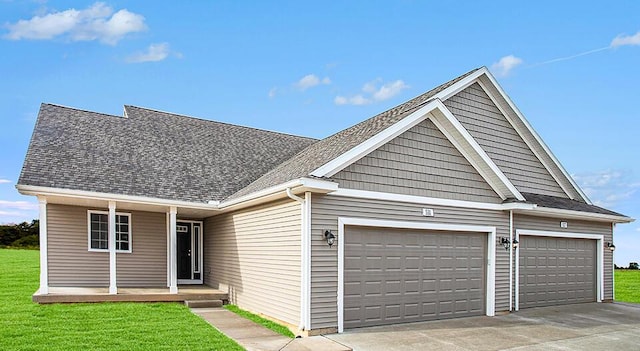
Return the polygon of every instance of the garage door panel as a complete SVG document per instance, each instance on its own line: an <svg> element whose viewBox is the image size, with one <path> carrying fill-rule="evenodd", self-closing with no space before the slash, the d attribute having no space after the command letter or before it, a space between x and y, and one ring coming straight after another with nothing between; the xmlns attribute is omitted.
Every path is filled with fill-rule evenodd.
<svg viewBox="0 0 640 351"><path fill-rule="evenodd" d="M564 238L540 236L520 236L520 282L519 291L520 308L557 305L574 303L591 302L596 301L596 241L588 239Z"/></svg>
<svg viewBox="0 0 640 351"><path fill-rule="evenodd" d="M346 229L345 253L344 326L348 328L419 321L484 314L485 294L485 269L486 234L475 233L428 232L416 230L352 227Z"/></svg>

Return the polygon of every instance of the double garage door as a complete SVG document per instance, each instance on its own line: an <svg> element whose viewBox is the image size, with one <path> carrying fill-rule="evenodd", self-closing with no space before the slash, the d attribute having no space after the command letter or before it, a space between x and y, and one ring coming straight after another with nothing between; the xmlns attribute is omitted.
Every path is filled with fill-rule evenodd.
<svg viewBox="0 0 640 351"><path fill-rule="evenodd" d="M597 262L596 240L586 239L552 237L544 236L520 236L519 261L519 307L522 308L558 305L596 301L596 286L597 282L596 273Z"/></svg>
<svg viewBox="0 0 640 351"><path fill-rule="evenodd" d="M344 277L344 328L350 328L480 315L485 315L485 273L487 233L445 232L419 230L348 226L345 230Z"/></svg>

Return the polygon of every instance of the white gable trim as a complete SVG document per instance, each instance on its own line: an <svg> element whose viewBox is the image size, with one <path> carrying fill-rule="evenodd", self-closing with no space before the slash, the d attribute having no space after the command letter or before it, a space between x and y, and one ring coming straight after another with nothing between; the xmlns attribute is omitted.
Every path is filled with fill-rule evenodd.
<svg viewBox="0 0 640 351"><path fill-rule="evenodd" d="M436 101L432 101L383 131L370 138L343 154L311 172L311 175L318 177L331 177L340 171L401 134L415 126L424 120L431 111L435 109L437 105Z"/></svg>
<svg viewBox="0 0 640 351"><path fill-rule="evenodd" d="M502 199L506 199L510 194L520 201L525 201L524 197L491 159L471 135L440 100L436 100L438 110L442 113L442 117L432 113L430 114L435 117L431 119L434 123L447 137L480 174L499 195Z"/></svg>
<svg viewBox="0 0 640 351"><path fill-rule="evenodd" d="M525 200L523 196L490 158L480 146L440 100L436 99L431 101L421 108L395 124L372 137L312 172L311 175L318 177L331 177L351 164L362 158L381 146L428 118L433 122L436 126L468 161L503 200L511 196L521 201Z"/></svg>
<svg viewBox="0 0 640 351"><path fill-rule="evenodd" d="M576 199L572 194L560 180L556 174L551 169L544 160L536 149L532 144L530 140L523 135L519 129L516 124L513 123L512 119L495 97L481 80L476 81L498 109L507 121L516 132L521 138L530 150L538 160L549 173L556 183L570 199Z"/></svg>
<svg viewBox="0 0 640 351"><path fill-rule="evenodd" d="M569 174L531 125L498 83L491 73L484 67L478 71L483 71L483 73L505 100L509 107L522 122L537 142L543 149L561 172L564 177L568 180L575 190L588 204L593 204L590 200ZM499 103L495 102L495 98L488 90L479 79L478 82L514 128L522 138L534 154L537 157L563 190L570 198L575 199L559 180L558 175L550 169L549 165L542 159L537 151L525 137L519 132L517 127L512 122L508 114L503 111Z"/></svg>

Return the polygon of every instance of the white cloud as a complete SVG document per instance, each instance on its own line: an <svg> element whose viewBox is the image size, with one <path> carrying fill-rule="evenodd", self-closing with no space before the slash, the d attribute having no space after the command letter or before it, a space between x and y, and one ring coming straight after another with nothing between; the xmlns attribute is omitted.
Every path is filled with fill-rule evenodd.
<svg viewBox="0 0 640 351"><path fill-rule="evenodd" d="M491 66L491 70L498 76L502 77L506 76L516 67L523 63L523 59L513 56L515 55L509 55L503 57L497 62Z"/></svg>
<svg viewBox="0 0 640 351"><path fill-rule="evenodd" d="M573 177L586 194L592 201L596 205L609 208L614 207L619 203L633 197L640 189L640 183L636 181L630 181L631 175L618 170L607 170L595 172L573 175Z"/></svg>
<svg viewBox="0 0 640 351"><path fill-rule="evenodd" d="M0 200L0 210L12 209L13 210L34 210L38 209L38 205L39 204L26 201L14 201Z"/></svg>
<svg viewBox="0 0 640 351"><path fill-rule="evenodd" d="M338 96L333 100L336 105L364 105L389 99L399 94L403 90L410 87L401 80L397 80L386 84L382 84L379 88L378 84L382 81L379 77L378 79L365 83L361 89L363 93L356 94L350 97Z"/></svg>
<svg viewBox="0 0 640 351"><path fill-rule="evenodd" d="M320 85L320 84L327 85L331 83L331 81L329 77L325 77L321 79L317 76L314 74L308 74L300 79L299 81L294 84L297 88L303 91L315 86Z"/></svg>
<svg viewBox="0 0 640 351"><path fill-rule="evenodd" d="M135 63L154 62L161 61L167 58L170 52L170 48L168 43L158 43L156 44L152 44L148 47L146 51L137 53L127 57L126 61L130 63Z"/></svg>
<svg viewBox="0 0 640 351"><path fill-rule="evenodd" d="M379 101L383 101L391 98L395 96L408 87L402 80L397 80L387 84L382 85L378 90L373 93L374 100Z"/></svg>
<svg viewBox="0 0 640 351"><path fill-rule="evenodd" d="M365 98L363 95L359 94L351 97L336 96L334 100L335 105L364 105L369 104L373 102L371 99Z"/></svg>
<svg viewBox="0 0 640 351"><path fill-rule="evenodd" d="M5 184L10 183L13 181L6 179L0 179L0 184Z"/></svg>
<svg viewBox="0 0 640 351"><path fill-rule="evenodd" d="M25 221L29 222L35 218L38 218L38 205L39 204L25 201L14 201L0 200L0 223L20 223Z"/></svg>
<svg viewBox="0 0 640 351"><path fill-rule="evenodd" d="M640 45L640 31L633 35L620 35L613 39L610 45L610 46L614 48L622 46L636 46Z"/></svg>
<svg viewBox="0 0 640 351"><path fill-rule="evenodd" d="M73 8L63 11L37 15L27 20L20 20L14 23L5 24L9 31L4 37L11 40L31 39L36 40L48 40L63 36L73 41L90 41L97 40L107 44L114 45L128 34L146 30L145 20L143 16L123 9L114 13L113 9L102 2L97 2L87 8L79 11Z"/></svg>
<svg viewBox="0 0 640 351"><path fill-rule="evenodd" d="M274 87L270 89L268 93L269 98L273 98L277 95L277 91L278 91L277 87Z"/></svg>

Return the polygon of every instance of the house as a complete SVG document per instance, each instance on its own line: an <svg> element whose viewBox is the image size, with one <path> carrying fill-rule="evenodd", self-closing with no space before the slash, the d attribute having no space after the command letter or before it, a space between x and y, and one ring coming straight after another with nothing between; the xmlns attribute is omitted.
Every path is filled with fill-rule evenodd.
<svg viewBox="0 0 640 351"><path fill-rule="evenodd" d="M469 72L400 105L324 139L318 140L232 125L126 105L121 117L47 104L42 104L17 188L23 194L39 197L41 226L41 277L37 296L45 296L58 287L102 288L116 296L122 288L165 288L168 294L177 294L184 285L204 284L227 292L232 303L313 334L339 332L349 328L500 313L538 306L613 301L613 233L616 224L634 221L628 217L592 204L484 66Z"/></svg>

